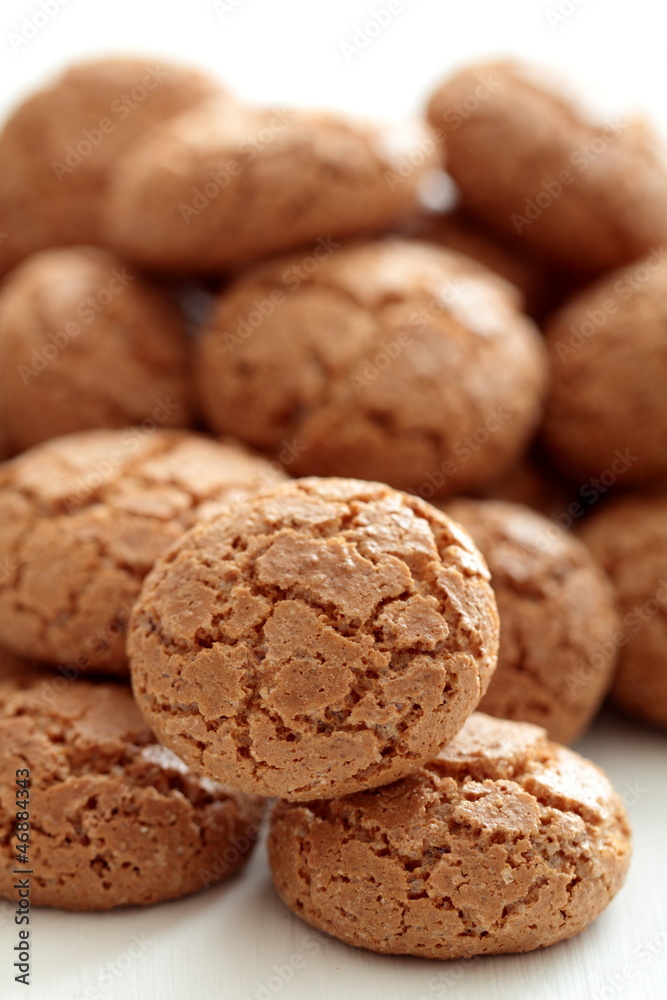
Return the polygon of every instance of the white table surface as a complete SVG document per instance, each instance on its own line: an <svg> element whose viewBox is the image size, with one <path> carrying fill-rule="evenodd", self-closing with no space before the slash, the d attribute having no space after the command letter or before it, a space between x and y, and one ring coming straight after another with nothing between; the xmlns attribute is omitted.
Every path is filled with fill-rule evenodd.
<svg viewBox="0 0 667 1000"><path fill-rule="evenodd" d="M11 955L15 930L9 904L0 904L0 999L31 996L40 1000L308 1000L437 1000L444 997L470 1000L663 1000L667 997L667 738L609 713L580 744L583 752L607 769L617 789L625 795L635 833L635 854L626 886L597 923L574 940L533 954L448 963L377 956L347 947L309 929L284 908L272 890L262 844L245 872L232 882L186 900L149 909L86 915L37 910L33 925L33 985L29 990L12 982ZM611 110L646 109L667 133L663 10L656 0L562 0L403 0L387 28L349 59L342 48L387 0L217 0L180 0L114 0L113 4L80 0L54 0L59 8L26 44L16 44L15 36L40 9L40 0L3 0L0 12L0 114L69 61L102 53L131 51L194 62L215 72L244 98L274 106L291 103L335 107L392 118L418 111L431 88L453 67L471 59L510 54L547 63L576 74L585 91Z"/></svg>
<svg viewBox="0 0 667 1000"><path fill-rule="evenodd" d="M634 855L626 885L599 919L578 937L547 949L522 955L491 957L455 962L381 956L353 949L309 928L285 908L273 890L262 842L246 870L229 882L184 900L145 909L126 909L104 914L76 914L42 910L33 912L33 992L11 982L9 954L15 941L9 904L0 904L0 998L10 1000L31 996L43 1000L305 1000L505 1000L663 1000L667 995L667 736L607 712L577 748L604 767L627 804L634 833Z"/></svg>

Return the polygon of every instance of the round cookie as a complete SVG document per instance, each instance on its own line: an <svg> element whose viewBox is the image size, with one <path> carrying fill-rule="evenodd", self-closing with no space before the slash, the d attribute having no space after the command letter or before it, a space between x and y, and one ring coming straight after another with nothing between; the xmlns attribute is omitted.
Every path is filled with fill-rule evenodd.
<svg viewBox="0 0 667 1000"><path fill-rule="evenodd" d="M601 272L636 259L667 239L667 158L659 140L644 122L599 117L552 80L544 69L511 62L489 62L466 67L443 84L430 99L427 119L445 142L448 170L459 187L464 204L490 225L521 239L529 246L568 269L589 273Z"/></svg>
<svg viewBox="0 0 667 1000"><path fill-rule="evenodd" d="M171 64L147 62L137 58L109 58L77 64L19 105L6 123L0 137L0 216L7 238L0 242L0 275L33 252L53 246L103 242L100 222L109 172L119 155L136 139L167 118L221 93L218 83L197 71Z"/></svg>
<svg viewBox="0 0 667 1000"><path fill-rule="evenodd" d="M475 955L521 952L544 947L579 933L597 917L623 884L630 857L630 833L623 804L600 769L577 754L547 740L543 729L474 713L454 740L433 760L399 782L378 789L328 801L276 804L269 839L269 855L275 887L287 906L309 924L355 946L378 952L442 959L468 958Z"/></svg>
<svg viewBox="0 0 667 1000"><path fill-rule="evenodd" d="M614 638L618 625L614 593L602 569L584 545L551 521L521 505L502 502L459 499L443 505L445 512L468 531L487 562L500 616L500 643L497 669L478 708L492 716L542 725L552 740L566 744L574 742L588 726L610 686L617 656Z"/></svg>
<svg viewBox="0 0 667 1000"><path fill-rule="evenodd" d="M162 741L198 772L249 792L292 799L325 798L383 784L409 773L432 756L457 732L486 689L496 661L498 620L486 566L466 534L430 505L381 484L339 479L304 479L269 490L191 530L155 565L134 608L128 645L135 695L146 720Z"/></svg>
<svg viewBox="0 0 667 1000"><path fill-rule="evenodd" d="M29 852L31 905L86 911L155 903L193 893L236 872L245 862L254 844L262 813L262 801L196 776L170 752L159 746L139 714L128 687L37 676L28 681L0 680L0 896L16 902L17 834L17 778L30 771L28 795L31 824Z"/></svg>
<svg viewBox="0 0 667 1000"><path fill-rule="evenodd" d="M46 251L28 258L7 278L0 291L0 397L4 421L15 450L24 450L49 438L88 429L122 427L137 424L159 411L161 426L188 426L191 422L188 376L189 354L183 321L176 306L161 292L114 254L93 247Z"/></svg>
<svg viewBox="0 0 667 1000"><path fill-rule="evenodd" d="M543 345L534 325L518 312L509 286L461 256L419 241L395 239L343 247L295 284L299 258L282 258L248 272L223 292L197 346L197 381L203 410L215 431L232 434L273 456L289 441L295 454L289 470L295 475L352 476L382 482L429 497L465 491L494 479L518 459L539 418L546 373Z"/></svg>
<svg viewBox="0 0 667 1000"><path fill-rule="evenodd" d="M570 479L582 481L596 476L607 489L616 484L650 484L667 476L667 391L667 258L658 249L647 258L605 277L570 300L547 324L546 333L552 373L544 429L544 441L553 459Z"/></svg>
<svg viewBox="0 0 667 1000"><path fill-rule="evenodd" d="M259 109L212 102L164 124L131 150L116 167L107 205L107 241L129 257L157 269L209 273L302 245L307 248L302 264L306 267L333 253L341 238L382 229L416 205L421 177L436 165L435 143L426 124L418 121L399 126L374 123L316 111Z"/></svg>
<svg viewBox="0 0 667 1000"><path fill-rule="evenodd" d="M200 517L209 516L227 502L241 502L257 488L283 479L281 471L233 443L221 443L187 432L136 427L123 430L83 432L43 443L0 467L0 595L0 642L19 654L48 662L73 664L78 670L127 674L125 635L129 615L144 577L158 556Z"/></svg>
<svg viewBox="0 0 667 1000"><path fill-rule="evenodd" d="M667 497L645 497L633 495L617 499L589 517L581 528L581 536L608 572L616 589L621 618L620 661L611 692L614 702L627 713L639 719L667 728Z"/></svg>

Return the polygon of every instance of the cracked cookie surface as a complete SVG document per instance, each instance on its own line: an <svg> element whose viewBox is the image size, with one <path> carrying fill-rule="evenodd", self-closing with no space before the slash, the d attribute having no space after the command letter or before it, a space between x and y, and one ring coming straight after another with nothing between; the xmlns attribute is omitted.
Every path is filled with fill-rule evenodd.
<svg viewBox="0 0 667 1000"><path fill-rule="evenodd" d="M177 65L130 58L108 58L77 64L21 103L7 121L0 136L0 157L3 169L0 178L0 216L8 237L0 242L0 275L31 253L48 247L84 243L103 245L101 219L109 171L124 149L165 119L221 93L221 85L201 72Z"/></svg>
<svg viewBox="0 0 667 1000"><path fill-rule="evenodd" d="M624 120L617 116L602 117L582 103L569 86L542 67L508 61L482 63L466 67L441 85L428 102L428 121L444 134L448 171L459 187L464 205L488 223L538 251L572 272L600 273L642 256L667 238L667 198L666 153L659 137L643 119Z"/></svg>
<svg viewBox="0 0 667 1000"><path fill-rule="evenodd" d="M244 863L255 841L263 807L262 801L193 774L179 759L158 744L141 717L127 686L66 680L62 675L42 673L21 679L0 675L0 896L15 901L15 857L16 771L29 768L31 901L35 905L77 910L104 910L118 906L150 904L195 892L235 872Z"/></svg>
<svg viewBox="0 0 667 1000"><path fill-rule="evenodd" d="M19 654L44 661L71 664L82 670L127 674L125 635L129 614L145 576L157 557L200 517L208 516L226 502L240 502L256 489L284 478L273 465L232 443L223 443L184 431L134 428L88 431L45 442L0 467L0 642Z"/></svg>
<svg viewBox="0 0 667 1000"><path fill-rule="evenodd" d="M529 950L550 945L580 932L601 912L622 885L630 858L629 830L623 804L600 769L577 754L547 740L544 730L526 723L510 722L475 713L435 760L400 781L384 787L327 801L276 804L272 819L268 848L274 883L285 904L308 923L352 945L380 952L446 959Z"/></svg>
<svg viewBox="0 0 667 1000"><path fill-rule="evenodd" d="M135 696L157 737L197 771L247 791L296 799L333 796L395 780L429 759L457 732L485 691L496 662L498 621L486 566L466 534L431 506L381 484L339 479L305 479L267 491L193 529L155 565L135 606L128 644Z"/></svg>
<svg viewBox="0 0 667 1000"><path fill-rule="evenodd" d="M304 245L304 264L331 251L339 239L381 230L417 204L419 182L436 165L435 144L428 125L418 120L401 125L383 124L303 109L261 109L211 101L166 123L128 152L115 169L109 193L106 242L133 259L158 269L209 273Z"/></svg>
<svg viewBox="0 0 667 1000"><path fill-rule="evenodd" d="M290 469L295 475L350 476L385 482L425 497L460 492L496 478L518 458L538 420L547 375L544 347L534 325L516 309L513 289L463 257L426 243L401 238L342 247L307 275L301 275L299 258L289 256L253 269L224 291L197 347L196 375L203 411L217 432L232 434L266 453L277 454L289 441L294 452Z"/></svg>
<svg viewBox="0 0 667 1000"><path fill-rule="evenodd" d="M500 618L500 643L497 669L479 706L480 711L506 719L543 725L552 741L572 744L588 725L609 688L616 663L616 649L613 638L618 626L614 592L596 558L575 538L549 520L518 504L460 499L442 505L442 509L469 532L488 564Z"/></svg>
<svg viewBox="0 0 667 1000"><path fill-rule="evenodd" d="M42 252L27 259L4 282L0 296L0 396L4 426L15 451L22 451L46 439L88 429L124 427L150 419L154 411L163 413L162 426L188 427L192 420L188 381L189 354L183 322L177 309L167 296L116 255L90 246Z"/></svg>
<svg viewBox="0 0 667 1000"><path fill-rule="evenodd" d="M619 666L614 678L611 695L618 706L634 717L667 728L667 497L628 496L612 502L586 520L581 530L581 537L596 555L610 576L616 590L621 618L620 628L621 634Z"/></svg>

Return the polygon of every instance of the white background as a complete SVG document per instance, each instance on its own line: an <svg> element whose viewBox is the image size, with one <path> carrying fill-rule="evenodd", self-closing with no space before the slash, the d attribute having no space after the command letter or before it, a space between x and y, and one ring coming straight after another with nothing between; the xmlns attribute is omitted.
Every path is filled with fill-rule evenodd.
<svg viewBox="0 0 667 1000"><path fill-rule="evenodd" d="M404 0L387 28L348 61L342 49L376 12L387 8L389 0L219 0L108 0L42 0L48 4L61 3L57 14L16 52L11 38L40 10L40 0L2 0L0 7L0 101L4 109L71 60L96 54L127 52L188 60L210 69L246 99L273 105L281 102L336 107L391 117L418 111L431 88L453 67L474 58L514 55L548 63L574 73L587 92L597 91L617 109L646 108L667 128L665 14L661 0ZM559 7L573 11L552 23Z"/></svg>
<svg viewBox="0 0 667 1000"><path fill-rule="evenodd" d="M31 997L41 1000L286 1000L437 1000L446 996L465 1000L664 1000L667 994L667 745L664 736L608 714L582 743L582 750L606 768L628 805L635 832L635 856L627 885L601 918L579 938L539 953L455 963L381 957L357 951L312 932L284 909L272 891L262 848L244 875L203 895L150 909L88 915L38 911L33 924L34 965L31 991L12 983L13 918L9 904L0 904L0 998ZM248 100L275 106L292 103L334 107L390 118L418 112L432 87L454 67L471 59L512 55L547 63L575 74L585 94L611 111L647 110L667 134L667 102L664 12L657 0L404 0L386 28L371 39L364 27L389 0L206 0L67 0L27 42L21 39L40 9L40 0L3 0L0 16L0 110L3 114L29 91L73 59L106 53L131 52L155 58L175 58L207 67ZM59 0L43 0L52 11Z"/></svg>

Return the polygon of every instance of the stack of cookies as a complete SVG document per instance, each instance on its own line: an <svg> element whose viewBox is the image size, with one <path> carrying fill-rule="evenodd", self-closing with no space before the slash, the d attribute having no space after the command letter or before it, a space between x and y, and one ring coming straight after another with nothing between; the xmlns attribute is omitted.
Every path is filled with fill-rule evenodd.
<svg viewBox="0 0 667 1000"><path fill-rule="evenodd" d="M0 133L0 448L0 895L14 900L17 832L29 829L32 903L83 911L152 903L192 893L237 872L249 857L272 799L267 847L276 890L299 918L351 944L380 952L446 959L534 949L577 934L597 916L623 884L630 857L630 833L623 804L600 769L567 747L587 729L607 694L636 719L667 727L667 339L667 158L646 123L599 120L537 69L501 62L465 68L436 90L422 119L396 125L296 109L249 107L197 70L110 58L74 67L18 107ZM456 205L426 208L434 179L446 168L458 191ZM29 803L16 819L17 775L28 781Z"/></svg>

